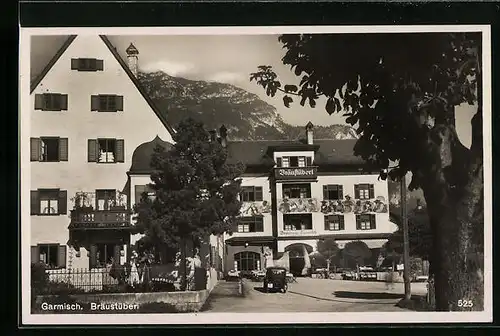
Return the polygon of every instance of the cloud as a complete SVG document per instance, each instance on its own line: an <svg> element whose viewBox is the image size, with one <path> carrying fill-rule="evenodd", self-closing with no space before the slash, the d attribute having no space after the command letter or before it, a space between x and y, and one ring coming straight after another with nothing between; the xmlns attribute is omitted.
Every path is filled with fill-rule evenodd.
<svg viewBox="0 0 500 336"><path fill-rule="evenodd" d="M141 66L141 70L145 72L151 72L162 71L172 76L176 76L194 72L194 64L188 63L173 62L166 60L155 62L147 64Z"/></svg>
<svg viewBox="0 0 500 336"><path fill-rule="evenodd" d="M245 77L240 73L224 71L223 72L219 72L211 75L207 78L207 80L212 81L226 83L234 83L239 82L245 79Z"/></svg>

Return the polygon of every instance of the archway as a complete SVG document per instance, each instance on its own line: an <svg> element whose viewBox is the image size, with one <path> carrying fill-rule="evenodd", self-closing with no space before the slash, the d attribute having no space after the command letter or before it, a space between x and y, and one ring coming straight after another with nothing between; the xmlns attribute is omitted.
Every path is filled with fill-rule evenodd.
<svg viewBox="0 0 500 336"><path fill-rule="evenodd" d="M310 245L302 243L295 243L290 245L285 248L285 252L289 252L290 268L290 272L296 276L304 276L303 271L307 261L309 261L309 268L310 266L309 254L314 250ZM304 246L306 251L307 257L304 253Z"/></svg>
<svg viewBox="0 0 500 336"><path fill-rule="evenodd" d="M241 251L243 252L236 253L234 256L235 265L238 271L244 271L242 272L256 270L260 269L260 266L261 258L259 253L248 251Z"/></svg>

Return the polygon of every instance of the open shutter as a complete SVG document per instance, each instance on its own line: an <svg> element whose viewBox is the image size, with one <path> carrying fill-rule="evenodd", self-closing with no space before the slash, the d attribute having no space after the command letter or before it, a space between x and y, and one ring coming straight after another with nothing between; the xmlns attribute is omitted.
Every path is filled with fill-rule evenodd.
<svg viewBox="0 0 500 336"><path fill-rule="evenodd" d="M376 215L374 214L370 214L370 228L372 229L376 229Z"/></svg>
<svg viewBox="0 0 500 336"><path fill-rule="evenodd" d="M39 250L38 246L31 246L31 263L38 263L40 261Z"/></svg>
<svg viewBox="0 0 500 336"><path fill-rule="evenodd" d="M30 139L31 155L31 161L40 161L41 149L41 142L40 138L32 138Z"/></svg>
<svg viewBox="0 0 500 336"><path fill-rule="evenodd" d="M355 197L353 198L358 199L360 198L360 196L359 185L355 185L354 188Z"/></svg>
<svg viewBox="0 0 500 336"><path fill-rule="evenodd" d="M58 248L58 267L62 268L66 268L66 251L67 247L64 245L59 245Z"/></svg>
<svg viewBox="0 0 500 336"><path fill-rule="evenodd" d="M343 193L343 187L342 185L338 185L338 199L341 200L344 198Z"/></svg>
<svg viewBox="0 0 500 336"><path fill-rule="evenodd" d="M43 110L44 106L44 103L43 94L35 94L35 110Z"/></svg>
<svg viewBox="0 0 500 336"><path fill-rule="evenodd" d="M79 59L71 59L71 70L78 70L79 68Z"/></svg>
<svg viewBox="0 0 500 336"><path fill-rule="evenodd" d="M361 217L358 215L356 215L356 229L359 230L361 229Z"/></svg>
<svg viewBox="0 0 500 336"><path fill-rule="evenodd" d="M97 265L97 245L91 245L90 247L89 264L90 268L95 268Z"/></svg>
<svg viewBox="0 0 500 336"><path fill-rule="evenodd" d="M40 207L39 192L36 190L32 190L31 192L30 209L31 207L30 214L32 215L36 215L40 214Z"/></svg>
<svg viewBox="0 0 500 336"><path fill-rule="evenodd" d="M263 226L263 219L262 217L258 217L256 221L256 232L262 232L264 231Z"/></svg>
<svg viewBox="0 0 500 336"><path fill-rule="evenodd" d="M59 194L58 203L59 214L67 214L67 190L59 190Z"/></svg>
<svg viewBox="0 0 500 336"><path fill-rule="evenodd" d="M119 111L123 111L123 96L121 96L117 95L116 97L115 95L116 105L116 110Z"/></svg>
<svg viewBox="0 0 500 336"><path fill-rule="evenodd" d="M97 162L98 148L97 140L95 139L89 139L88 142L88 162Z"/></svg>
<svg viewBox="0 0 500 336"><path fill-rule="evenodd" d="M369 198L371 199L375 198L374 191L374 186L375 185L371 184L369 186Z"/></svg>
<svg viewBox="0 0 500 336"><path fill-rule="evenodd" d="M100 100L99 95L91 95L91 111L99 111Z"/></svg>
<svg viewBox="0 0 500 336"><path fill-rule="evenodd" d="M339 215L339 224L340 230L344 230L345 228L345 220L343 215Z"/></svg>
<svg viewBox="0 0 500 336"><path fill-rule="evenodd" d="M59 161L68 161L68 138L59 138Z"/></svg>
<svg viewBox="0 0 500 336"><path fill-rule="evenodd" d="M312 166L312 157L306 157L306 166Z"/></svg>
<svg viewBox="0 0 500 336"><path fill-rule="evenodd" d="M114 259L117 264L120 264L120 245L115 245L114 248L114 256L113 254Z"/></svg>
<svg viewBox="0 0 500 336"><path fill-rule="evenodd" d="M124 141L123 139L119 139L117 140L116 141L116 146L115 150L116 156L116 162L124 162Z"/></svg>
<svg viewBox="0 0 500 336"><path fill-rule="evenodd" d="M263 199L263 194L262 187L255 187L255 193L256 193L255 197L255 201L262 201Z"/></svg>
<svg viewBox="0 0 500 336"><path fill-rule="evenodd" d="M328 199L328 189L327 185L324 185L323 188L323 199L326 200Z"/></svg>
<svg viewBox="0 0 500 336"><path fill-rule="evenodd" d="M325 215L324 218L324 229L325 231L329 231L329 216Z"/></svg>
<svg viewBox="0 0 500 336"><path fill-rule="evenodd" d="M60 97L60 110L68 110L68 95L66 94L61 94Z"/></svg>
<svg viewBox="0 0 500 336"><path fill-rule="evenodd" d="M282 167L282 158L277 158L276 163L277 163L277 167Z"/></svg>
<svg viewBox="0 0 500 336"><path fill-rule="evenodd" d="M96 60L96 70L101 71L103 71L103 60Z"/></svg>

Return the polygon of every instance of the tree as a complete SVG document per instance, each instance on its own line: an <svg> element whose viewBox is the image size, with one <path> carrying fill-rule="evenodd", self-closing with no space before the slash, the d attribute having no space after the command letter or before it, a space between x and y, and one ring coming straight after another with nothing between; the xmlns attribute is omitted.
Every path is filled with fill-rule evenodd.
<svg viewBox="0 0 500 336"><path fill-rule="evenodd" d="M288 107L296 95L303 107L307 103L313 109L320 97L325 98L325 109L330 114L343 111L347 123L357 127L359 138L353 152L362 157L375 169L386 169L393 163L397 163L380 177L398 181L411 171L410 191L421 187L426 202L432 231L433 249L430 262L436 288L436 309L440 311L464 310L457 305L461 298L474 300L475 309L481 310L483 305L483 167L482 144L482 68L481 33L468 33L324 34L283 35L278 38L286 51L282 60L300 79L300 85L281 84L271 66L261 66L249 77L265 89L268 95L275 96L278 91L284 94L283 102ZM471 122L472 142L469 149L460 142L455 127L455 107L462 104L476 105L477 110Z"/></svg>
<svg viewBox="0 0 500 336"><path fill-rule="evenodd" d="M355 266L364 266L367 259L371 257L372 253L368 246L364 242L360 241L352 241L347 243L342 251L342 256L347 263L350 267Z"/></svg>
<svg viewBox="0 0 500 336"><path fill-rule="evenodd" d="M330 270L330 266L333 260L338 254L339 252L339 248L334 238L327 238L323 239L320 239L317 244L317 250L322 257L326 260L327 264L327 271L329 274Z"/></svg>
<svg viewBox="0 0 500 336"><path fill-rule="evenodd" d="M151 186L156 196L152 200L144 193L139 204L136 208L138 232L145 234L140 243L144 248L155 252L167 261L173 261L174 255L173 251L181 251L184 273L183 283L185 285L187 245L194 246L198 244L211 234L231 233L233 225L237 225L241 204L238 198L241 182L239 177L243 171L242 164L231 164L227 162L227 151L219 141L211 141L209 133L202 124L191 119L186 119L178 124L173 139L175 143L171 150L167 151L160 146L156 148L151 161L154 171L151 175Z"/></svg>
<svg viewBox="0 0 500 336"><path fill-rule="evenodd" d="M429 260L430 255L432 248L432 235L431 233L429 219L427 210L422 205L417 205L416 208L409 212L408 217L409 240L410 250L410 255L416 257L422 258L424 260ZM396 224L400 228L390 236L386 246L388 250L393 251L399 254L403 254L403 239L402 224L400 218L400 212L399 207L393 207L394 214L399 214L392 216L396 218ZM420 203L417 199L417 204L421 204Z"/></svg>

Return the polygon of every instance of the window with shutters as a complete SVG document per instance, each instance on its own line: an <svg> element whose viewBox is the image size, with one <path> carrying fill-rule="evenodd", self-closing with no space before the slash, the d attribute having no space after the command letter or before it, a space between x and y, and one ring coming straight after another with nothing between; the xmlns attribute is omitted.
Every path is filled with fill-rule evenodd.
<svg viewBox="0 0 500 336"><path fill-rule="evenodd" d="M71 59L71 69L73 70L90 72L88 71L103 71L103 60L96 59L92 58L73 58L75 59Z"/></svg>
<svg viewBox="0 0 500 336"><path fill-rule="evenodd" d="M109 163L124 162L124 140L122 139L102 138L104 139L88 139L88 162Z"/></svg>
<svg viewBox="0 0 500 336"><path fill-rule="evenodd" d="M357 229L360 230L371 230L376 228L376 216L373 214L362 214L360 215L356 215L356 219Z"/></svg>
<svg viewBox="0 0 500 336"><path fill-rule="evenodd" d="M241 201L246 202L262 201L263 200L263 196L262 187L256 186L244 186L240 188L242 189L241 193Z"/></svg>
<svg viewBox="0 0 500 336"><path fill-rule="evenodd" d="M325 223L325 230L328 231L339 231L344 230L344 216L342 215L329 215L324 217Z"/></svg>
<svg viewBox="0 0 500 336"><path fill-rule="evenodd" d="M312 222L312 214L284 214L283 217L283 228L285 231L308 230L312 230L313 227Z"/></svg>
<svg viewBox="0 0 500 336"><path fill-rule="evenodd" d="M96 209L99 210L110 210L115 204L116 206L116 201L117 197L115 189L110 189L106 190L102 189L100 190L96 190Z"/></svg>
<svg viewBox="0 0 500 336"><path fill-rule="evenodd" d="M42 137L40 138L31 138L30 144L31 148L31 161L50 162L68 161L68 138L50 137Z"/></svg>
<svg viewBox="0 0 500 336"><path fill-rule="evenodd" d="M302 184L284 184L282 185L283 195L284 198L310 198L311 196L311 187L310 183L304 183Z"/></svg>
<svg viewBox="0 0 500 336"><path fill-rule="evenodd" d="M91 111L106 112L112 112L123 111L123 96L106 94L99 95L91 95Z"/></svg>
<svg viewBox="0 0 500 336"><path fill-rule="evenodd" d="M37 190L31 190L31 215L60 215L67 214L67 190L51 189L39 189Z"/></svg>
<svg viewBox="0 0 500 336"><path fill-rule="evenodd" d="M146 193L147 197L151 200L154 200L155 196L155 192L153 188L148 185L136 185L135 188L135 202L136 204L140 203L143 194Z"/></svg>
<svg viewBox="0 0 500 336"><path fill-rule="evenodd" d="M374 185L372 184L357 184L359 185L355 185L355 198L358 199L371 199L375 198L374 193Z"/></svg>
<svg viewBox="0 0 500 336"><path fill-rule="evenodd" d="M68 110L68 94L52 93L45 93L43 94L35 94L35 110L50 111L57 111Z"/></svg>
<svg viewBox="0 0 500 336"><path fill-rule="evenodd" d="M39 244L31 247L32 255L32 262L41 262L45 264L48 269L66 268L66 246L61 245L57 244Z"/></svg>
<svg viewBox="0 0 500 336"><path fill-rule="evenodd" d="M339 200L343 199L343 186L341 185L324 185L323 188L323 199L328 200Z"/></svg>
<svg viewBox="0 0 500 336"><path fill-rule="evenodd" d="M261 216L257 216L253 217L241 217L239 223L237 227L237 232L240 233L258 232L262 232L264 231L263 222L263 217Z"/></svg>
<svg viewBox="0 0 500 336"><path fill-rule="evenodd" d="M305 156L301 156L295 157L286 156L284 157L279 157L276 159L277 167L307 167L312 166L312 157Z"/></svg>

